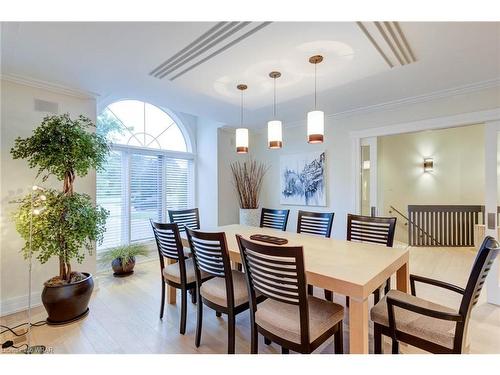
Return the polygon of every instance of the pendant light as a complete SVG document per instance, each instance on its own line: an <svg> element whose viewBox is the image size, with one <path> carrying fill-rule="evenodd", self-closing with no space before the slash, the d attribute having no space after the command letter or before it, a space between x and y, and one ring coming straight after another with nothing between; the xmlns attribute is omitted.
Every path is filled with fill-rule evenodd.
<svg viewBox="0 0 500 375"><path fill-rule="evenodd" d="M277 149L281 148L283 144L282 139L282 122L276 119L276 79L280 77L282 73L275 71L268 74L274 81L274 91L273 114L273 119L268 122L268 147L271 149Z"/></svg>
<svg viewBox="0 0 500 375"><path fill-rule="evenodd" d="M244 154L248 153L249 138L248 129L243 127L243 92L249 87L245 84L237 84L237 89L241 91L240 117L240 128L236 129L236 152L239 154Z"/></svg>
<svg viewBox="0 0 500 375"><path fill-rule="evenodd" d="M323 57L320 55L316 55L309 58L309 62L314 65L314 110L307 113L307 135L308 143L322 143L324 140L324 112L317 109L317 65L323 61Z"/></svg>

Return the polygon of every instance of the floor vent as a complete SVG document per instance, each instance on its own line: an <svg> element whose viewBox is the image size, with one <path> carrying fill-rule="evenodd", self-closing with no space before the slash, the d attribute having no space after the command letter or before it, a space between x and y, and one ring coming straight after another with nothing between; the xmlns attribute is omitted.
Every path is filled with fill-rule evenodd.
<svg viewBox="0 0 500 375"><path fill-rule="evenodd" d="M185 74L191 70L204 63L231 47L242 41L271 23L272 22L262 22L254 26L255 22L219 22L179 51L151 71L149 75L161 79L166 77L172 81Z"/></svg>
<svg viewBox="0 0 500 375"><path fill-rule="evenodd" d="M359 27L388 65L392 68L398 66L408 65L417 61L413 51L410 46L405 35L402 30L398 22L380 22L377 21L373 22L356 22Z"/></svg>

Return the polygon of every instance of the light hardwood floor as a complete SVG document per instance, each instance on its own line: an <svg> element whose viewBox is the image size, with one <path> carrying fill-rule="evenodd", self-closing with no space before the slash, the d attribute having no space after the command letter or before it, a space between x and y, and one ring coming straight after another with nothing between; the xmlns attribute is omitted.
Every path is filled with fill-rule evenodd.
<svg viewBox="0 0 500 375"><path fill-rule="evenodd" d="M227 353L227 334L226 317L217 318L212 310L205 307L201 346L197 349L194 345L194 336L196 324L196 306L188 302L188 314L186 335L178 334L180 306L167 305L164 320L159 320L160 288L160 274L158 261L137 264L134 276L126 278L115 278L108 272L99 274L99 289L95 291L90 304L90 314L80 322L62 327L45 326L33 328L32 344L42 344L50 348L55 353L146 353ZM465 285L475 254L475 250L446 248L411 248L410 272L447 281L461 286ZM470 353L500 353L500 307L487 304L484 293L473 311L469 329ZM236 339L236 353L250 353L250 333L248 312L237 316ZM459 302L457 296L442 290L422 285L417 285L417 295L456 308ZM27 314L23 312L0 318L1 324L11 326L27 321ZM280 353L280 349L275 343L267 347L260 336L259 353ZM46 316L43 307L36 307L33 314L33 321L43 320ZM334 353L331 339L317 350L317 353ZM347 330L349 329L347 313L344 322L344 348L349 348ZM401 350L405 353L423 353L416 348L403 346ZM335 295L336 302L344 304L344 297ZM388 340L384 349L386 353L391 353ZM0 341L10 339L11 335L3 334ZM374 350L370 336L370 353ZM322 294L320 290L315 290L318 295ZM18 345L26 341L17 341Z"/></svg>

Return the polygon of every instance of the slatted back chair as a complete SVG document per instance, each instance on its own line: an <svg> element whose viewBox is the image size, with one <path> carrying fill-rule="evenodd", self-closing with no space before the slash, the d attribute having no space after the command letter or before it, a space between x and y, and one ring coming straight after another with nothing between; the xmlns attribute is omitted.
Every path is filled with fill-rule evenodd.
<svg viewBox="0 0 500 375"><path fill-rule="evenodd" d="M392 247L393 245L395 233L396 221L396 217L376 217L348 214L347 231L347 241L366 242L373 243ZM391 281L389 278L383 285L374 291L374 303L376 304L380 299L380 295L382 288L387 294L391 287ZM349 298L346 296L346 303L349 307Z"/></svg>
<svg viewBox="0 0 500 375"><path fill-rule="evenodd" d="M278 210L274 209L262 208L261 212L260 225L261 228L269 228L281 230L286 232L287 223L290 210Z"/></svg>
<svg viewBox="0 0 500 375"><path fill-rule="evenodd" d="M231 268L225 233L223 232L212 233L199 231L188 228L187 233L188 240L194 257L196 268L196 273L201 275L201 270L212 276L224 278L226 275L231 273ZM231 281L228 286L231 287Z"/></svg>
<svg viewBox="0 0 500 375"><path fill-rule="evenodd" d="M347 241L369 242L384 245L392 248L394 239L396 223L396 217L376 217L348 214L347 233Z"/></svg>
<svg viewBox="0 0 500 375"><path fill-rule="evenodd" d="M327 328L317 337L311 337L311 332L317 332L310 329L310 312L306 284L306 278L304 264L303 247L275 246L261 244L247 240L238 235L236 235L244 267L250 303L252 333L251 348L251 353L257 353L258 349L257 331L261 333L266 338L284 347L287 353L289 349L302 353L310 353L333 334L338 333L342 323L342 317ZM262 305L262 311L267 311L268 314L282 314L281 318L287 321L292 321L292 325L298 322L300 326L297 330L301 338L293 341L278 334L288 329L280 327L280 322L274 322L269 324L280 328L263 327L259 322L259 310ZM338 309L334 304L316 299L329 309ZM341 332L335 342L336 351L342 351L342 344L338 342ZM257 306L257 299L258 295L266 297L265 301ZM315 318L317 309L312 309L311 313ZM288 309L288 305L296 306L296 309ZM342 306L337 307L342 310L340 315L344 316ZM298 308L298 318L293 312ZM328 312L322 316L327 320ZM315 302L312 307L317 306L316 301ZM275 309L274 313L268 310Z"/></svg>
<svg viewBox="0 0 500 375"><path fill-rule="evenodd" d="M160 319L163 319L165 300L165 283L176 288L181 289L181 314L180 333L184 334L186 326L187 304L187 291L192 290L197 287L194 276L194 268L191 260L185 258L184 252L178 225L175 223L162 223L156 222L150 219L157 246L159 256L162 282L162 293L160 315ZM176 263L165 265L165 258Z"/></svg>
<svg viewBox="0 0 500 375"><path fill-rule="evenodd" d="M329 213L311 212L299 210L298 213L297 229L297 233L302 233L318 235L323 237L330 238L333 223L334 213Z"/></svg>
<svg viewBox="0 0 500 375"><path fill-rule="evenodd" d="M385 301L381 301L372 310L372 318L374 326L375 353L382 353L382 334L391 337L393 341L392 350L394 354L399 353L399 341L404 342L433 353L462 353L465 346L466 334L472 308L477 302L489 272L500 251L499 244L493 237L487 236L484 240L476 257L465 289L449 283L416 275L410 275L411 292L412 296L393 290L388 294ZM450 308L416 297L415 282L422 283L452 291L462 295L462 299L458 312Z"/></svg>
<svg viewBox="0 0 500 375"><path fill-rule="evenodd" d="M477 303L488 274L494 262L500 251L500 244L492 236L487 236L484 240L476 257L464 292L462 301L460 305L459 312L464 318L463 326L467 326L470 315L472 309ZM462 338L455 337L457 341L454 345L458 345Z"/></svg>
<svg viewBox="0 0 500 375"><path fill-rule="evenodd" d="M243 273L231 269L230 261L225 232L215 233L202 232L186 228L187 235L195 263L195 269L198 288L197 324L195 340L195 346L199 347L201 340L201 334L203 310L203 304L215 310L219 316L223 313L228 315L228 353L232 354L235 350L235 316L239 313L248 309L248 297ZM202 273L214 277L208 280L202 278Z"/></svg>
<svg viewBox="0 0 500 375"><path fill-rule="evenodd" d="M181 232L185 231L185 227L196 230L200 229L200 225L199 212L198 208L192 208L194 209L178 210L168 210L169 219L170 223L177 223Z"/></svg>
<svg viewBox="0 0 500 375"><path fill-rule="evenodd" d="M164 223L156 222L150 219L158 250L161 268L164 269L164 258L166 258L184 263L185 260L180 232L178 224L174 223Z"/></svg>
<svg viewBox="0 0 500 375"><path fill-rule="evenodd" d="M243 239L240 235L236 235L238 242L246 276L250 303L251 315L254 316L257 308L256 293L260 293L266 297L287 304L299 306L301 345L309 345L309 317L307 299L306 280L302 247L278 246L272 246L260 244ZM272 333L263 331L263 335L279 343Z"/></svg>

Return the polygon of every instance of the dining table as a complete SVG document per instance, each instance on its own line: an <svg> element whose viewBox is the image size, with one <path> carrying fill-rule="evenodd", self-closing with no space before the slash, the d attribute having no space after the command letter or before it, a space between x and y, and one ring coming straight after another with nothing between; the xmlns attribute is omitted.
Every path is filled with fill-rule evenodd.
<svg viewBox="0 0 500 375"><path fill-rule="evenodd" d="M340 239L328 238L307 234L303 234L235 224L216 227L203 228L204 231L217 232L225 232L230 259L234 264L241 263L241 258L236 238L237 233L250 240L250 235L261 234L287 239L288 243L282 246L302 246L303 250L306 275L308 284L349 297L348 315L349 333L349 354L369 354L369 296L393 275L396 274L396 289L407 293L409 284L409 251L408 246L402 244L389 247L376 244L361 242L354 242ZM176 304L176 288L167 287L167 303ZM184 247L190 246L184 233L182 239Z"/></svg>

